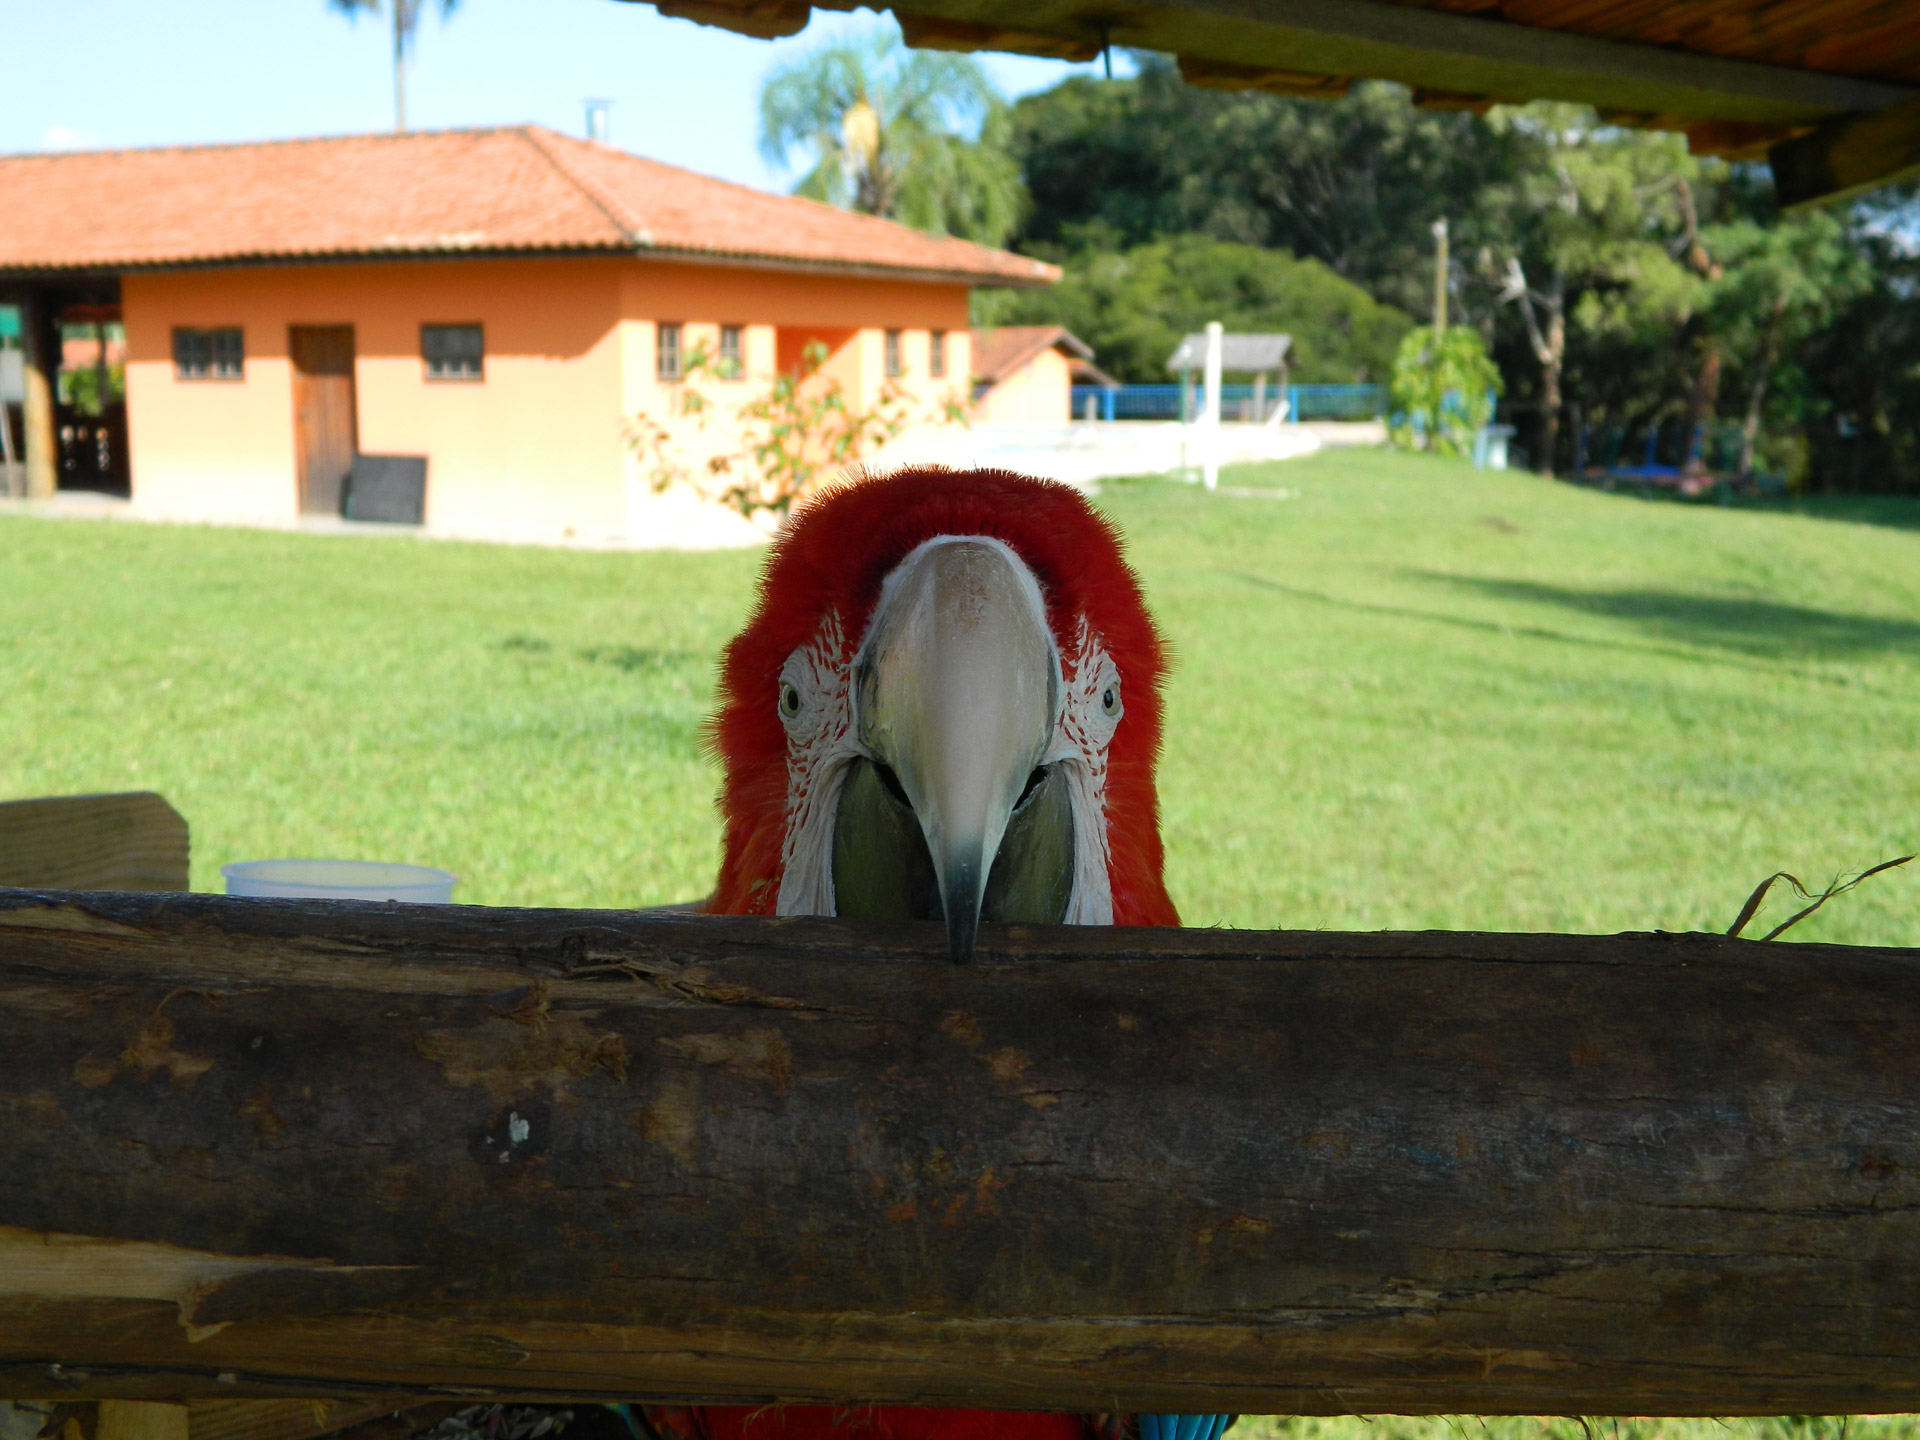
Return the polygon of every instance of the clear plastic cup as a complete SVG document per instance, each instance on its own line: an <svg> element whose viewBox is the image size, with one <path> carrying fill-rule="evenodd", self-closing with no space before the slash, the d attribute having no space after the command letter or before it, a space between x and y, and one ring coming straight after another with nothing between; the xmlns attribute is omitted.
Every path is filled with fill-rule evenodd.
<svg viewBox="0 0 1920 1440"><path fill-rule="evenodd" d="M391 900L418 903L450 903L457 876L444 870L407 864L325 859L282 859L231 863L222 867L228 896L328 899Z"/></svg>

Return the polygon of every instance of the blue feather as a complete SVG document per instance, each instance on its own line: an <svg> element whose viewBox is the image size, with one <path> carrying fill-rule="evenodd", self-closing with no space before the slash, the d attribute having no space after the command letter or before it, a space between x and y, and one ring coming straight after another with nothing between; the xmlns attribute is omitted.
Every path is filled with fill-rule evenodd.
<svg viewBox="0 0 1920 1440"><path fill-rule="evenodd" d="M1235 1417L1227 1414L1183 1415L1144 1414L1138 1416L1140 1440L1220 1440Z"/></svg>

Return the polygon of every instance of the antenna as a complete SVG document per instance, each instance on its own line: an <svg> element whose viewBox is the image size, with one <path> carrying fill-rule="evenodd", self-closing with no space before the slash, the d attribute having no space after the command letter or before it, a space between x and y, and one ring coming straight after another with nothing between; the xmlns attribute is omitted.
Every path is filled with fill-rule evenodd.
<svg viewBox="0 0 1920 1440"><path fill-rule="evenodd" d="M586 138L592 142L605 144L610 143L610 111L613 100L600 98L589 98L584 101Z"/></svg>

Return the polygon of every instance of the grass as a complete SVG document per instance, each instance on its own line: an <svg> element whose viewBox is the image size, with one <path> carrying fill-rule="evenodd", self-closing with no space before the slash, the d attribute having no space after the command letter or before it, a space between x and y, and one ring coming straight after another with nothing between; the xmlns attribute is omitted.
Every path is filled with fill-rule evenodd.
<svg viewBox="0 0 1920 1440"><path fill-rule="evenodd" d="M1916 847L1920 814L1920 504L1801 501L1793 511L1653 503L1396 453L1340 452L1226 473L1227 495L1158 480L1111 485L1101 501L1122 526L1177 655L1162 785L1171 885L1189 923L1305 928L1723 929L1760 877L1787 868L1813 884ZM635 905L703 894L715 867L714 774L699 745L715 654L743 617L759 557L751 554L610 554L9 517L0 520L1 796L149 787L166 793L193 823L195 886L213 890L223 861L294 853L441 863L462 875L460 898L483 903ZM1920 945L1920 875L1880 876L1799 926L1795 938Z"/></svg>
<svg viewBox="0 0 1920 1440"><path fill-rule="evenodd" d="M1791 513L1652 503L1413 456L1345 452L1227 476L1247 496L1210 497L1161 482L1114 489L1107 501L1132 536L1156 606L1180 651L1163 784L1172 886L1190 923L1351 928L1445 927L1588 931L1725 928L1753 883L1780 868L1813 883L1916 848L1920 819L1920 504L1880 504L1877 524ZM1795 937L1920 945L1920 878L1902 870L1875 879L1798 927Z"/></svg>
<svg viewBox="0 0 1920 1440"><path fill-rule="evenodd" d="M1229 1432L1233 1440L1913 1440L1920 1431L1920 1416L1890 1415L1843 1417L1776 1417L1732 1420L1542 1417L1243 1417Z"/></svg>

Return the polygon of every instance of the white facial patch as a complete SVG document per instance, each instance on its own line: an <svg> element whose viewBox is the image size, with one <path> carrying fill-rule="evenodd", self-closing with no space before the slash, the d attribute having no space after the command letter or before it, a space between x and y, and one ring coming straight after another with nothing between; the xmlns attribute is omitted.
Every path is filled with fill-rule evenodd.
<svg viewBox="0 0 1920 1440"><path fill-rule="evenodd" d="M830 612L812 639L794 651L781 670L779 692L766 700L777 707L787 735L787 798L781 881L776 907L778 915L835 915L833 870L834 832L842 790L852 761L872 757L861 742L853 680L857 659L848 653L840 617ZM1058 717L1041 765L1059 766L1066 780L1073 823L1073 878L1065 919L1069 924L1111 924L1113 913L1106 792L1109 745L1124 713L1119 669L1083 615L1078 618L1072 652L1058 657L1062 684ZM885 581L875 611L876 623L896 589L905 560ZM938 537L928 545L960 539L986 540L990 537ZM863 647L875 631L871 623Z"/></svg>
<svg viewBox="0 0 1920 1440"><path fill-rule="evenodd" d="M792 653L781 670L779 694L767 699L778 708L787 736L787 798L781 884L776 904L776 914L832 916L835 912L832 867L835 819L849 763L862 753L854 736L850 662L845 653L844 631L837 613L829 612L813 638Z"/></svg>
<svg viewBox="0 0 1920 1440"><path fill-rule="evenodd" d="M1059 766L1067 781L1074 836L1074 872L1065 923L1109 926L1113 918L1106 790L1109 746L1123 713L1120 671L1083 615L1078 618L1073 654L1063 658L1064 702L1054 739L1043 763Z"/></svg>

